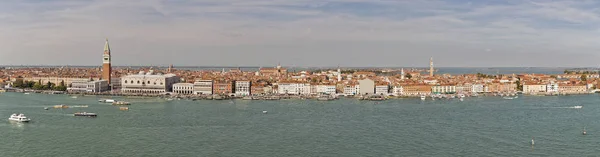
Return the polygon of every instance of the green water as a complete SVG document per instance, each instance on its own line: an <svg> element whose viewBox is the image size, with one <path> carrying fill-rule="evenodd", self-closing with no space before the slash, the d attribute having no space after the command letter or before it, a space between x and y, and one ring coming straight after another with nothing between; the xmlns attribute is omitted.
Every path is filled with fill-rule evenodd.
<svg viewBox="0 0 600 157"><path fill-rule="evenodd" d="M196 101L180 100L168 101L152 98L114 98L133 102L129 111L120 111L118 107L96 102L101 97L89 96L73 99L66 95L54 95L10 93L1 93L0 98L0 137L0 156L600 156L599 95L551 97L523 97L513 100L506 100L496 97L467 98L462 102L455 100L435 100L403 99L378 102L343 99L336 101L287 100L275 101L247 101L243 100L225 101ZM8 122L7 117L16 112L21 112L31 118L32 122L24 124ZM89 105L89 108L42 109L56 104L79 105ZM94 112L99 114L98 118L72 117L72 113L80 111ZM584 125L589 135L580 135ZM535 137L535 148L530 145L531 137ZM568 108L577 105L584 105L582 109ZM269 114L263 114L262 110L267 110Z"/></svg>

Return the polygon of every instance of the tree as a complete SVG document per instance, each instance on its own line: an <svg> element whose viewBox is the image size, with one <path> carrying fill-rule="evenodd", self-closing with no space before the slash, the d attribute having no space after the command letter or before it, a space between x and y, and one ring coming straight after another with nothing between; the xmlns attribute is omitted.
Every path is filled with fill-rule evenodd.
<svg viewBox="0 0 600 157"><path fill-rule="evenodd" d="M13 86L16 88L24 88L25 86L24 81L23 83L23 79L17 79L15 80L17 81L13 82Z"/></svg>
<svg viewBox="0 0 600 157"><path fill-rule="evenodd" d="M409 73L408 72L405 76L406 78L411 79L412 77L413 76Z"/></svg>
<svg viewBox="0 0 600 157"><path fill-rule="evenodd" d="M585 74L581 75L581 79L580 77L581 81L587 81L587 75L586 76Z"/></svg>
<svg viewBox="0 0 600 157"><path fill-rule="evenodd" d="M517 80L515 83L517 84L517 90L519 91L523 91L523 86L520 81L521 80Z"/></svg>
<svg viewBox="0 0 600 157"><path fill-rule="evenodd" d="M32 88L36 90L42 90L44 88L42 84L38 82L34 84Z"/></svg>
<svg viewBox="0 0 600 157"><path fill-rule="evenodd" d="M54 84L48 81L45 87L44 88L44 89L49 90L53 89L54 85Z"/></svg>

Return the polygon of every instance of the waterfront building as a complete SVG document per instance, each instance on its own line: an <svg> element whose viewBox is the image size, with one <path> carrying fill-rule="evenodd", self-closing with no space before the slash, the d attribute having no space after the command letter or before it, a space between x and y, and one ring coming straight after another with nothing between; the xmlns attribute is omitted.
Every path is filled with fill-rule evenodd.
<svg viewBox="0 0 600 157"><path fill-rule="evenodd" d="M432 93L435 94L452 94L456 93L456 89L455 85L445 84L441 84L443 85L438 85L432 86Z"/></svg>
<svg viewBox="0 0 600 157"><path fill-rule="evenodd" d="M587 89L586 85L580 84L559 84L558 87L558 92L561 94L582 94L587 93Z"/></svg>
<svg viewBox="0 0 600 157"><path fill-rule="evenodd" d="M319 94L327 94L332 95L336 94L336 86L334 85L316 85L316 93Z"/></svg>
<svg viewBox="0 0 600 157"><path fill-rule="evenodd" d="M277 93L282 94L300 94L299 87L299 83L286 81L283 81L278 83Z"/></svg>
<svg viewBox="0 0 600 157"><path fill-rule="evenodd" d="M365 95L374 94L375 92L375 82L373 80L366 78L368 79L359 80L359 94L361 95Z"/></svg>
<svg viewBox="0 0 600 157"><path fill-rule="evenodd" d="M235 81L235 92L236 96L246 96L251 95L251 82L249 81Z"/></svg>
<svg viewBox="0 0 600 157"><path fill-rule="evenodd" d="M495 81L495 82L487 84L485 87L487 88L487 92L498 93L509 93L516 92L516 84L510 83L501 83L497 81Z"/></svg>
<svg viewBox="0 0 600 157"><path fill-rule="evenodd" d="M112 77L111 75L111 80L109 85L111 89L109 90L120 90L121 88L121 78L117 77Z"/></svg>
<svg viewBox="0 0 600 157"><path fill-rule="evenodd" d="M179 77L173 74L168 74L164 75L160 74L153 74L152 69L147 74L142 71L138 74L132 75L128 75L121 78L121 87L122 85L121 92L124 93L130 93L151 94L161 94L167 92L171 92L173 84L177 83L181 80Z"/></svg>
<svg viewBox="0 0 600 157"><path fill-rule="evenodd" d="M187 94L185 95L194 94L194 84L190 83L176 83L172 85L173 90L172 88L173 93L182 94Z"/></svg>
<svg viewBox="0 0 600 157"><path fill-rule="evenodd" d="M194 94L208 95L212 95L213 93L213 81L211 80L196 80L193 85L194 85Z"/></svg>
<svg viewBox="0 0 600 157"><path fill-rule="evenodd" d="M483 93L487 91L485 88L486 87L482 84L474 84L473 83L471 92L476 93Z"/></svg>
<svg viewBox="0 0 600 157"><path fill-rule="evenodd" d="M103 59L102 74L102 78L103 80L107 80L110 85L111 81L111 75L112 71L111 62L110 49L108 41L108 39L107 38L105 43L104 50Z"/></svg>
<svg viewBox="0 0 600 157"><path fill-rule="evenodd" d="M251 95L261 95L266 94L265 88L266 86L267 85L263 83L253 82L251 86L250 85L251 92L250 90Z"/></svg>
<svg viewBox="0 0 600 157"><path fill-rule="evenodd" d="M101 93L106 91L110 91L109 81L107 80L95 80L97 81L93 81L87 82L87 88L86 92L95 93Z"/></svg>
<svg viewBox="0 0 600 157"><path fill-rule="evenodd" d="M396 85L392 88L392 94L395 96L400 96L404 95L403 86L402 86L398 84Z"/></svg>
<svg viewBox="0 0 600 157"><path fill-rule="evenodd" d="M403 92L405 96L414 96L427 95L431 95L432 87L433 86L427 85L402 85L403 89Z"/></svg>
<svg viewBox="0 0 600 157"><path fill-rule="evenodd" d="M215 83L214 81L213 88L214 94L218 94L225 95L233 94L235 89L234 86L233 82L229 81L216 81Z"/></svg>
<svg viewBox="0 0 600 157"><path fill-rule="evenodd" d="M49 82L58 85L62 82L64 82L65 86L71 86L73 82L87 82L91 80L97 80L101 78L81 78L63 77L27 77L22 79L24 80L22 81L29 81L40 82L43 84ZM14 79L13 82L17 80L15 79Z"/></svg>
<svg viewBox="0 0 600 157"><path fill-rule="evenodd" d="M308 83L300 83L296 86L298 86L298 90L299 94L304 95L309 95L314 92L311 92L315 90L312 90L312 88L313 86Z"/></svg>
<svg viewBox="0 0 600 157"><path fill-rule="evenodd" d="M375 93L379 95L388 95L389 93L389 85L387 84L382 84L384 83L380 84L379 84L375 86Z"/></svg>
<svg viewBox="0 0 600 157"><path fill-rule="evenodd" d="M546 88L546 84L543 84L531 82L529 83L524 83L523 86L523 93L528 94L536 94L542 92L546 92L547 86Z"/></svg>
<svg viewBox="0 0 600 157"><path fill-rule="evenodd" d="M456 93L471 93L472 91L472 89L473 85L468 83L463 83L465 84L460 84L456 85Z"/></svg>
<svg viewBox="0 0 600 157"><path fill-rule="evenodd" d="M70 87L67 87L67 91L70 92L87 92L88 86L88 81L90 81L86 79L86 80L74 82L71 83Z"/></svg>
<svg viewBox="0 0 600 157"><path fill-rule="evenodd" d="M547 84L546 87L546 92L549 93L558 93L559 91L558 84L554 82L551 82Z"/></svg>
<svg viewBox="0 0 600 157"><path fill-rule="evenodd" d="M358 86L353 84L348 85L344 86L343 91L344 95L350 96L351 95L356 95L358 90L357 91Z"/></svg>

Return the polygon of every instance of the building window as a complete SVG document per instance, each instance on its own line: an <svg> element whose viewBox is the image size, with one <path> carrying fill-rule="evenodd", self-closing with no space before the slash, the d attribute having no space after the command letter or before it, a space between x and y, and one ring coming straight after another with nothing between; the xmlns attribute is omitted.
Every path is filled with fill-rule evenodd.
<svg viewBox="0 0 600 157"><path fill-rule="evenodd" d="M140 81L137 81L137 84L140 84Z"/></svg>
<svg viewBox="0 0 600 157"><path fill-rule="evenodd" d="M150 84L150 81L147 81L147 84Z"/></svg>

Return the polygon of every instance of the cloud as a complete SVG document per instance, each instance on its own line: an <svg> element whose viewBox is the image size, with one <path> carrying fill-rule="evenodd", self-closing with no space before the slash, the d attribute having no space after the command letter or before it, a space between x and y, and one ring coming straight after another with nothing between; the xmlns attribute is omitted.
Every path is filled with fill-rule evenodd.
<svg viewBox="0 0 600 157"><path fill-rule="evenodd" d="M502 2L482 1L450 1L432 0L410 1L366 0L180 0L173 1L153 0L87 0L31 1L9 0L0 9L0 45L3 49L0 53L0 64L75 64L94 65L101 50L104 38L108 37L115 52L115 65L169 65L266 65L286 62L290 65L351 66L427 66L426 60L431 56L446 56L446 61L442 60L440 66L552 66L556 64L546 62L559 56L576 54L579 58L568 57L559 64L582 66L596 66L592 59L600 48L598 33L599 16L596 1L513 1ZM534 61L521 62L489 59L507 54L522 56L538 56ZM461 60L465 57L485 61L468 64ZM366 62L352 62L351 60L369 58L379 58L383 56L390 59L370 59ZM321 59L322 55L330 58ZM423 57L425 61L416 60Z"/></svg>

